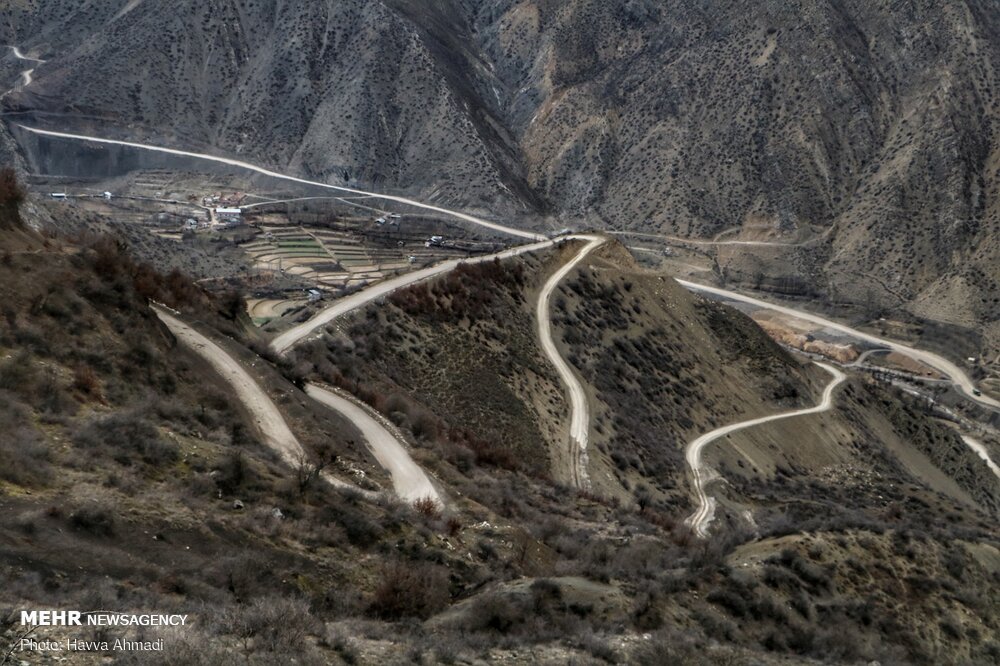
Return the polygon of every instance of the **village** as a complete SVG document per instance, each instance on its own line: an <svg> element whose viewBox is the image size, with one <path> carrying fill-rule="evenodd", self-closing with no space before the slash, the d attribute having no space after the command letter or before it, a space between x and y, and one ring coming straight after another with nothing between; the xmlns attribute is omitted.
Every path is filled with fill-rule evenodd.
<svg viewBox="0 0 1000 666"><path fill-rule="evenodd" d="M234 274L211 274L200 277L204 286L236 287L247 296L248 313L255 325L263 327L276 318L331 297L337 297L392 276L421 268L445 259L461 258L495 251L503 247L498 239L481 238L459 225L399 206L394 209L379 208L376 201L359 202L362 197L307 196L301 191L262 191L253 187L236 188L224 178L212 177L196 180L167 171L145 171L126 179L95 183L64 183L57 192L49 182L48 198L53 206L71 206L92 215L111 216L158 239L211 251L235 250L241 257L242 270Z"/></svg>

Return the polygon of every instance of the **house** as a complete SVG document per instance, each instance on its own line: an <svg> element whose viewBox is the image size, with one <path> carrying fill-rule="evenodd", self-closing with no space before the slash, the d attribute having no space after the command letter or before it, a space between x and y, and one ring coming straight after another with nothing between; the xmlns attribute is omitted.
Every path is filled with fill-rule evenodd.
<svg viewBox="0 0 1000 666"><path fill-rule="evenodd" d="M315 289L309 289L307 292L309 302L315 302L321 300L323 296L322 292Z"/></svg>
<svg viewBox="0 0 1000 666"><path fill-rule="evenodd" d="M236 225L241 223L242 217L242 211L240 208L218 207L214 210L219 224L232 225Z"/></svg>
<svg viewBox="0 0 1000 666"><path fill-rule="evenodd" d="M198 221L194 218L185 219L184 228L188 230L194 230L198 228Z"/></svg>
<svg viewBox="0 0 1000 666"><path fill-rule="evenodd" d="M111 192L107 191L106 190L103 194L103 198L107 200L111 200L113 196Z"/></svg>

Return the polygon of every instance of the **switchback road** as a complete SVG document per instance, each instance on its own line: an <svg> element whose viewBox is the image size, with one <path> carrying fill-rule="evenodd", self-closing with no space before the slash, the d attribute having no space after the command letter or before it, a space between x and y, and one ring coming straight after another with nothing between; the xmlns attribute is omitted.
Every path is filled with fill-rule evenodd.
<svg viewBox="0 0 1000 666"><path fill-rule="evenodd" d="M808 312L770 303L735 292L719 288L677 279L678 283L691 290L712 294L778 312L814 323L819 325L903 354L932 367L948 377L955 386L970 399L978 403L995 408L1000 408L1000 402L989 397L975 394L976 386L964 371L950 361L934 353L918 349L905 344L878 337Z"/></svg>
<svg viewBox="0 0 1000 666"><path fill-rule="evenodd" d="M252 418L266 445L277 453L282 462L295 470L307 459L304 450L272 400L240 363L219 346L187 324L159 307L154 307L154 312L180 342L206 361L233 389L237 398ZM335 487L360 492L371 499L376 494L361 489L354 485L335 478L328 474L323 474L322 478Z"/></svg>
<svg viewBox="0 0 1000 666"><path fill-rule="evenodd" d="M402 274L375 284L363 290L341 298L306 321L283 332L273 339L270 346L276 353L283 354L297 344L337 318L395 291L453 270L460 264L474 264L501 259L549 247L554 241L546 240L536 243L514 247L494 254L468 258L448 260L413 272Z"/></svg>
<svg viewBox="0 0 1000 666"><path fill-rule="evenodd" d="M550 315L550 302L552 293L563 279L592 251L608 240L598 236L579 236L587 242L577 255L565 264L549 278L541 290L537 306L536 319L542 350L556 368L558 374L567 391L571 410L570 418L569 439L570 447L569 454L570 468L568 472L573 484L579 488L588 488L590 484L587 468L587 451L589 435L589 407L586 393L582 384L569 364L561 355L554 341Z"/></svg>
<svg viewBox="0 0 1000 666"><path fill-rule="evenodd" d="M416 464L398 436L393 433L385 423L368 408L339 393L315 384L307 384L306 393L317 401L340 413L359 429L365 438L372 453L381 466L390 474L395 492L401 498L410 503L427 497L443 506L442 498L421 467Z"/></svg>
<svg viewBox="0 0 1000 666"><path fill-rule="evenodd" d="M688 444L685 454L687 463L691 471L697 503L696 511L685 521L694 531L696 535L702 538L706 538L708 527L714 516L716 501L714 497L709 497L704 487L710 479L701 458L702 451L707 445L720 438L741 430L773 421L820 413L830 410L833 404L833 392L846 379L846 375L832 366L822 363L816 364L832 375L832 380L826 387L819 404L815 407L787 412L740 422L721 427L702 435Z"/></svg>

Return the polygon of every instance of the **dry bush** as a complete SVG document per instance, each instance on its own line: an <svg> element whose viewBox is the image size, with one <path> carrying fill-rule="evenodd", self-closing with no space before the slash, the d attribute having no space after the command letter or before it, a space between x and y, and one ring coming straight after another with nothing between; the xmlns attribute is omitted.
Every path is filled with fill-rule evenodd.
<svg viewBox="0 0 1000 666"><path fill-rule="evenodd" d="M82 394L99 402L104 402L104 399L100 381L92 367L81 363L74 368L74 377L72 387Z"/></svg>
<svg viewBox="0 0 1000 666"><path fill-rule="evenodd" d="M303 600L280 597L263 597L248 604L229 608L222 619L219 628L222 633L234 636L241 641L247 653L268 653L286 660L292 655L301 654L306 647L305 637L319 631L321 625L310 613L308 603Z"/></svg>
<svg viewBox="0 0 1000 666"><path fill-rule="evenodd" d="M446 570L438 566L430 564L398 561L388 565L382 572L381 580L368 605L368 613L381 619L394 620L406 617L416 617L425 619L443 609L450 600L449 582Z"/></svg>
<svg viewBox="0 0 1000 666"><path fill-rule="evenodd" d="M3 425L4 434L0 438L0 478L19 485L42 485L51 478L50 455L49 447L33 424L28 409L0 391L0 421Z"/></svg>
<svg viewBox="0 0 1000 666"><path fill-rule="evenodd" d="M413 505L417 513L426 519L431 520L437 519L441 514L440 504L432 497L428 496L416 500Z"/></svg>
<svg viewBox="0 0 1000 666"><path fill-rule="evenodd" d="M114 535L116 526L116 521L113 509L99 504L92 504L75 510L69 517L69 525L79 531L98 537L110 537Z"/></svg>
<svg viewBox="0 0 1000 666"><path fill-rule="evenodd" d="M131 464L136 457L147 464L154 466L169 465L179 458L179 448L176 444L163 438L155 426L144 418L139 410L125 412L117 412L104 417L92 420L80 429L73 438L74 444L81 447L97 451L110 451L116 461L122 464Z"/></svg>
<svg viewBox="0 0 1000 666"><path fill-rule="evenodd" d="M20 184L14 169L10 167L0 168L0 206L12 204L19 204L24 200L25 192L23 188Z"/></svg>
<svg viewBox="0 0 1000 666"><path fill-rule="evenodd" d="M0 228L16 228L21 226L21 220L18 207L25 197L25 192L19 182L15 170L9 167L2 167L0 171Z"/></svg>

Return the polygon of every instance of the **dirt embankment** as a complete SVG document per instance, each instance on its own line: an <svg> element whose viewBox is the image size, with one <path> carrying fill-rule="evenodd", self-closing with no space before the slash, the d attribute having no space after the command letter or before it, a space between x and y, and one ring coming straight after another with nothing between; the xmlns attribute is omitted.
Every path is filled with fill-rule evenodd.
<svg viewBox="0 0 1000 666"><path fill-rule="evenodd" d="M754 319L770 337L781 344L806 352L818 354L841 363L851 363L859 357L859 352L853 345L832 343L817 339L810 335L799 332L773 321L756 318Z"/></svg>

